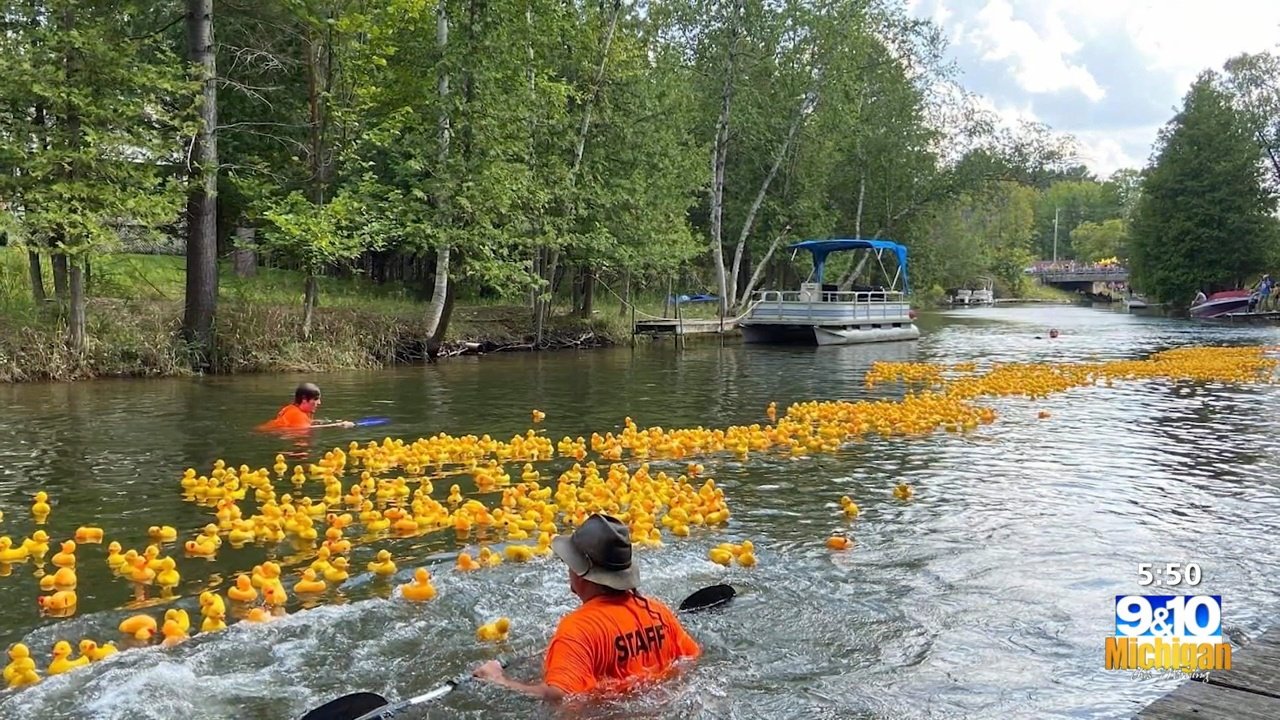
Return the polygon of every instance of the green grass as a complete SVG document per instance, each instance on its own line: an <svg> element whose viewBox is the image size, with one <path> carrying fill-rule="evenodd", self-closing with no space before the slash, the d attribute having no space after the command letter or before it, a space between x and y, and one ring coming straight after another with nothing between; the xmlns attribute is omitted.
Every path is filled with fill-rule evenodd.
<svg viewBox="0 0 1280 720"><path fill-rule="evenodd" d="M66 308L57 302L38 305L32 301L25 250L0 247L0 381L63 380L105 376L180 375L193 373L189 353L179 334L185 289L185 258L178 256L111 254L93 258L88 289L87 318L89 345L84 354L69 353L64 342ZM218 372L309 371L380 367L398 362L420 361L425 351L425 303L413 289L398 283L375 284L362 277L322 278L311 340L300 338L304 275L292 270L259 268L255 277L239 278L226 266L220 268L215 367ZM445 343L479 343L488 348L528 346L533 334L532 312L526 307L490 300L461 298L455 306ZM584 336L606 344L621 341L630 334L630 314L620 315L617 302L602 298L589 320L567 314L567 298L554 308L543 335L550 347L570 345ZM46 291L52 296L52 270L46 257L44 267ZM661 307L661 298L646 299L646 307Z"/></svg>

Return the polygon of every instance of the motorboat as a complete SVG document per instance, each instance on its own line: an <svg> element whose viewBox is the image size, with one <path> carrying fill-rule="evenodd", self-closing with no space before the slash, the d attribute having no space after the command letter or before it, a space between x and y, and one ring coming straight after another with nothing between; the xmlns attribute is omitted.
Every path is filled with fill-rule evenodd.
<svg viewBox="0 0 1280 720"><path fill-rule="evenodd" d="M1189 313L1191 317L1201 319L1218 317L1230 313L1244 312L1248 310L1251 295L1251 291L1247 289L1214 292L1205 299L1190 306Z"/></svg>
<svg viewBox="0 0 1280 720"><path fill-rule="evenodd" d="M738 323L746 343L829 345L915 340L921 335L908 299L907 248L897 243L880 239L828 239L802 241L788 246L794 251L805 251L812 254L814 266L810 281L801 283L799 290L763 290L753 293L748 310ZM826 259L832 252L866 250L875 259L888 284L874 287L864 286L842 291L835 285L823 284ZM885 260L896 266L891 274L886 267Z"/></svg>

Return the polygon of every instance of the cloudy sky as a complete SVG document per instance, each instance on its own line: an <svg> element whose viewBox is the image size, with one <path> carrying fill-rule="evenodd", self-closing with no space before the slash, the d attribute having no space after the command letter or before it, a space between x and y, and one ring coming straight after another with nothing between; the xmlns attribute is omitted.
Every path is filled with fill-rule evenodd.
<svg viewBox="0 0 1280 720"><path fill-rule="evenodd" d="M1121 167L1141 167L1147 162L1157 131L1174 113L1193 78L1204 68L1220 69L1223 62L1237 53L1280 49L1280 0L907 0L912 14L932 19L943 28L949 40L948 56L955 60L963 74L960 80L965 89L981 94L1005 119L1032 118L1078 137L1083 161L1101 176Z"/></svg>

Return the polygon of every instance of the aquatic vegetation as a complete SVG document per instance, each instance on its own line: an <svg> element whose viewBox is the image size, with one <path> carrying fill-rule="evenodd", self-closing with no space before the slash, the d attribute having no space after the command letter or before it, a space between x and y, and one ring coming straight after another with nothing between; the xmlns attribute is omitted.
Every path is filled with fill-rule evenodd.
<svg viewBox="0 0 1280 720"><path fill-rule="evenodd" d="M36 529L29 538L0 536L0 564L33 563L42 590L38 606L45 615L65 617L75 614L77 555L101 552L108 567L144 601L154 586L173 594L183 581L178 563L216 556L224 544L274 546L288 542L304 555L287 563L293 593L320 601L349 578L351 550L387 539L439 533L457 538L456 571L482 571L502 564L539 562L551 554L550 539L583 523L592 512L608 512L628 524L636 549L661 548L665 540L723 527L732 519L728 499L701 462L721 455L745 462L753 453L785 458L836 452L863 440L968 432L997 420L997 410L977 404L981 398L1003 397L1037 399L1078 388L1141 381L1240 383L1273 383L1277 363L1263 347L1176 348L1144 359L1068 364L996 363L980 369L976 364L874 363L864 380L869 388L900 382L906 389L901 399L804 401L782 409L773 401L763 411L769 422L714 428L642 427L628 416L617 429L555 440L534 428L503 441L488 434L356 442L326 451L312 462L293 464L278 454L270 467L253 468L217 460L206 474L188 468L177 481L184 499L208 511L210 522L184 541L173 525L152 525L147 534L152 543L139 552L112 541L105 549L77 547L77 543L101 544L114 529L88 524L61 529L51 574L43 570L51 539L45 529ZM200 595L201 632L217 632L227 626L223 591L248 622L266 622L280 615L289 599L281 564L269 560L247 571L218 580ZM118 629L129 646L182 642L192 630L185 614L171 611L161 621L144 611L121 622ZM25 644L12 646L4 679L12 685L35 683L41 676ZM77 660L60 646L46 674L69 671L116 649L84 638ZM708 552L709 559L724 566L752 567L759 561L751 541L719 544ZM428 568L418 567L396 594L405 601L423 602L438 595ZM387 581L399 572L390 550L380 548L373 561L357 567ZM31 516L34 524L46 524L53 513L48 493L34 492ZM476 632L480 640L501 641L509 630L501 618ZM856 520L863 510L848 496L838 498L841 517ZM831 550L849 549L855 541L841 530L824 541ZM916 489L901 481L892 490L893 498L910 501ZM477 492L464 494L457 477L469 477ZM559 459L571 463L558 473L542 464ZM172 544L183 557L162 555L161 545ZM529 418L540 425L546 414L533 410ZM186 576L200 578L194 566L183 565Z"/></svg>

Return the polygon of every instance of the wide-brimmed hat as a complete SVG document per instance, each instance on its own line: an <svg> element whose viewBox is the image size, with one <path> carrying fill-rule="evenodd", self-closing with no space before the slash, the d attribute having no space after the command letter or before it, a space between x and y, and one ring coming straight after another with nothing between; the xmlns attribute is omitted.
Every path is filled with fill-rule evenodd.
<svg viewBox="0 0 1280 720"><path fill-rule="evenodd" d="M619 590L637 589L639 582L638 568L632 563L632 548L629 528L617 518L602 514L593 514L570 536L558 536L552 540L553 552L567 564L574 573L589 581Z"/></svg>

